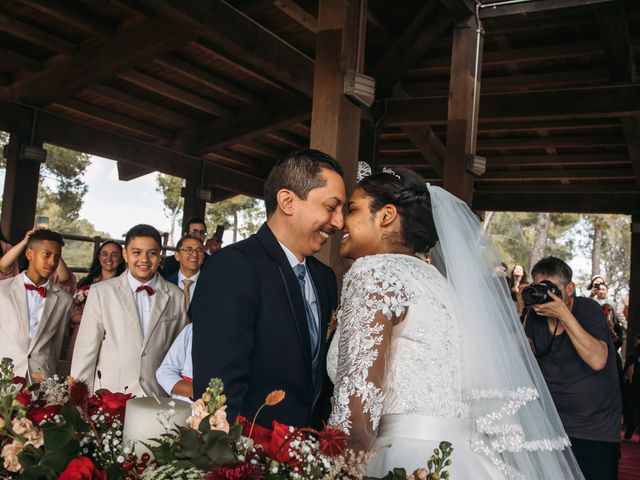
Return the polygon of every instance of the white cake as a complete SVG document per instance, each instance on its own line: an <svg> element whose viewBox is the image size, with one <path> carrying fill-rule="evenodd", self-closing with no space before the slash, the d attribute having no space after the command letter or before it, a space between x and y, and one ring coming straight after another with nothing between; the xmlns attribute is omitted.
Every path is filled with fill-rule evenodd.
<svg viewBox="0 0 640 480"><path fill-rule="evenodd" d="M186 421L191 414L191 405L186 402L169 398L157 399L149 397L144 398L133 398L127 401L126 406L123 436L124 445L131 445L138 456L145 452L151 453L141 442L149 443L152 438L158 438L161 434L178 426L186 426Z"/></svg>

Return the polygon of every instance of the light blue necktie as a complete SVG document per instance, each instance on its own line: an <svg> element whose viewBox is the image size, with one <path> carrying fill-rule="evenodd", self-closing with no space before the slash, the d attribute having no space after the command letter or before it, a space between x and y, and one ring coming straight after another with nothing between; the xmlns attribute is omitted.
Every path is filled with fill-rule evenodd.
<svg viewBox="0 0 640 480"><path fill-rule="evenodd" d="M304 264L299 264L292 268L299 281L303 298L307 320L310 337L311 347L311 355L315 365L317 355L319 350L319 329L312 311L312 309L305 293L305 282L306 268Z"/></svg>

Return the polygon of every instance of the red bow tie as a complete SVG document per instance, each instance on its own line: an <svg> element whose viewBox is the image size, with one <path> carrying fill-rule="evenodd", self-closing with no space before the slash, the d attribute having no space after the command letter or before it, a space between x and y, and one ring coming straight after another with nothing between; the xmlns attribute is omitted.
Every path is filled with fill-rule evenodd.
<svg viewBox="0 0 640 480"><path fill-rule="evenodd" d="M137 286L136 292L144 291L150 296L154 295L155 293L154 289L147 285L142 285L138 287Z"/></svg>
<svg viewBox="0 0 640 480"><path fill-rule="evenodd" d="M25 283L24 285L26 289L26 290L35 291L42 297L45 298L47 293L47 288L43 286L38 287L32 284Z"/></svg>

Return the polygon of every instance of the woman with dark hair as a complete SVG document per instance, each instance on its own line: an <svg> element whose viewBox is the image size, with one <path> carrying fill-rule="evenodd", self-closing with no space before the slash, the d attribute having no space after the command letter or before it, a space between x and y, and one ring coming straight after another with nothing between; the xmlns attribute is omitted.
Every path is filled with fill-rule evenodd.
<svg viewBox="0 0 640 480"><path fill-rule="evenodd" d="M108 240L101 244L94 257L87 276L83 278L78 282L78 286L73 298L74 304L71 316L70 329L70 338L65 357L68 362L71 362L76 338L85 305L91 286L96 283L116 277L125 271L126 265L123 260L122 247L116 241Z"/></svg>
<svg viewBox="0 0 640 480"><path fill-rule="evenodd" d="M525 306L521 291L530 284L529 283L527 275L523 266L519 264L515 264L513 267L507 280L510 290L512 299L516 304L516 309L519 316L522 316Z"/></svg>
<svg viewBox="0 0 640 480"><path fill-rule="evenodd" d="M335 386L330 425L348 433L350 447L369 449L375 453L368 466L368 475L383 476L394 467L404 467L409 473L424 465L442 440L453 442L452 464L445 467L452 478L501 479L583 478L569 448L569 442L503 283L493 274L498 256L467 205L441 188L428 186L418 174L406 169L385 170L362 179L349 198L340 254L355 261L344 278L340 307L336 315L337 330L329 351L326 368ZM423 261L416 254L429 251L433 266Z"/></svg>

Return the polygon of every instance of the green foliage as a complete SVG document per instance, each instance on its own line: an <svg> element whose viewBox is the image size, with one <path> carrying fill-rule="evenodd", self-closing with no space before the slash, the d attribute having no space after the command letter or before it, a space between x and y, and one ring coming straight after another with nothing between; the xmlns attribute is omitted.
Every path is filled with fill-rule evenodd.
<svg viewBox="0 0 640 480"><path fill-rule="evenodd" d="M229 199L208 205L206 217L207 226L209 231L215 231L216 225L224 225L232 229L234 242L241 238L245 238L257 231L259 227L266 219L263 202L258 199L244 195L238 195Z"/></svg>
<svg viewBox="0 0 640 480"><path fill-rule="evenodd" d="M522 264L526 271L530 271L532 249L535 237L535 230L538 213L518 212L489 212L485 218L490 219L486 229L495 244L501 259L511 267L516 264ZM568 262L574 255L574 237L568 234L573 226L579 221L580 216L575 214L552 213L545 254L557 256Z"/></svg>

